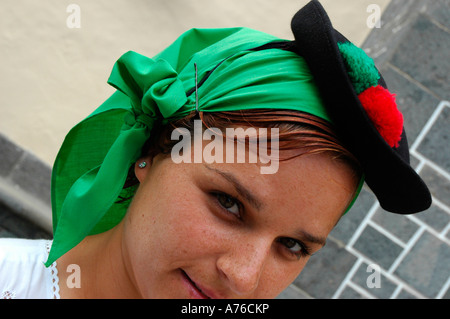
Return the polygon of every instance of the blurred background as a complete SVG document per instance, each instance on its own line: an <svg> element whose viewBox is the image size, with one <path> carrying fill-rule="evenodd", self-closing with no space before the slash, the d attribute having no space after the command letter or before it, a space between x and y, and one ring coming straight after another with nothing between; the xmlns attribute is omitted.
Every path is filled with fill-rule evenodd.
<svg viewBox="0 0 450 319"><path fill-rule="evenodd" d="M230 0L226 1L212 0L71 0L1 0L0 8L0 237L51 238L50 182L51 166L66 133L115 91L106 82L114 62L126 51L133 50L150 57L159 52L189 28L249 27L291 40L290 19L308 0ZM321 0L335 28L373 57L391 90L397 94L397 102L406 119L405 126L409 136L412 164L429 185L435 202L429 211L411 216L397 216L384 212L369 189L365 188L355 205L334 230L325 248L313 257L297 280L279 298L449 298L450 274L450 101L448 78L450 67L450 0Z"/></svg>

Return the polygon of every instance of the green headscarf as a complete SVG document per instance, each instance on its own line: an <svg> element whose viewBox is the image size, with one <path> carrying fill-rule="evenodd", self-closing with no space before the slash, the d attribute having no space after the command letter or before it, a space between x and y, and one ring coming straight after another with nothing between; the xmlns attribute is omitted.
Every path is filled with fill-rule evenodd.
<svg viewBox="0 0 450 319"><path fill-rule="evenodd" d="M117 202L131 165L141 156L141 148L150 136L151 128L157 119L167 122L184 117L197 108L195 94L188 94L195 87L196 63L199 82L210 71L209 78L198 88L198 110L203 112L230 111L245 109L286 109L306 112L330 121L305 61L293 52L277 49L270 49L255 51L250 49L281 39L261 32L245 28L224 29L193 29L183 34L170 46L152 59L131 51L124 54L115 64L108 82L118 90L88 117L77 125L68 133L55 161L52 174L52 199L54 239L46 267L79 243L87 236L109 230L121 221L127 210L127 204Z"/></svg>

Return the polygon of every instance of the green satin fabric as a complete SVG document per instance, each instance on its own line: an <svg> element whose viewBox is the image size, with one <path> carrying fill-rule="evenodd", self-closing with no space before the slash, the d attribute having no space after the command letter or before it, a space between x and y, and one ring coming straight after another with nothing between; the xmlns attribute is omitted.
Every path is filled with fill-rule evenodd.
<svg viewBox="0 0 450 319"><path fill-rule="evenodd" d="M254 51L249 50L280 39L258 31L244 28L226 29L193 29L183 34L169 47L152 59L131 51L124 54L115 64L107 82L118 90L90 115L69 132L55 160L52 175L53 244L47 262L47 266L82 241L86 236L106 231L119 223L127 211L127 203L117 203L130 166L138 159L143 145L148 138L154 122L159 118L165 122L184 117L195 109L195 94L185 95L195 87L195 62L198 68L198 81L202 79L206 73L218 66L198 90L199 111L209 112L248 109L286 109L306 112L330 121L305 61L295 53L277 49Z"/></svg>

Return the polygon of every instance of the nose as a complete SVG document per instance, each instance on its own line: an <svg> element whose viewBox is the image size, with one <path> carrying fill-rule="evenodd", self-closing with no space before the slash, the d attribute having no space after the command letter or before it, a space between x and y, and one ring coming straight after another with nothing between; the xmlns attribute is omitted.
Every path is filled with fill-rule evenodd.
<svg viewBox="0 0 450 319"><path fill-rule="evenodd" d="M272 241L261 238L257 238L251 241L250 240L242 241L237 245L220 256L217 261L217 266L223 278L231 290L238 295L248 295L254 292L259 285L260 279L267 262L271 249Z"/></svg>

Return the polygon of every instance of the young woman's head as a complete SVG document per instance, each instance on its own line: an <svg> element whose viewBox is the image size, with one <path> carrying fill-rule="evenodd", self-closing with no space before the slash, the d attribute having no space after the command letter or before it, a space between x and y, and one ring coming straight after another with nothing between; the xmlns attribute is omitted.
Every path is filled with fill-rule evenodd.
<svg viewBox="0 0 450 319"><path fill-rule="evenodd" d="M81 242L86 236L116 230L123 235L123 256L130 279L143 297L274 297L297 276L310 256L324 245L327 235L351 205L364 180L374 192L384 209L397 213L414 213L430 207L431 197L426 185L409 165L408 145L403 128L403 118L374 63L366 54L333 29L323 8L314 0L296 14L291 22L295 41L287 41L247 28L217 29L191 29L153 59L131 51L126 53L115 63L108 82L118 90L95 111L68 134L54 164L52 180L52 203L54 222L54 239L47 266ZM239 149L230 155L229 140L244 146L245 156L240 158ZM236 136L228 134L227 129L235 129ZM269 162L275 165L267 172Z"/></svg>
<svg viewBox="0 0 450 319"><path fill-rule="evenodd" d="M157 134L133 169L139 184L122 226L127 265L142 296L150 298L180 298L199 297L222 298L274 298L296 278L311 255L323 247L329 233L349 206L356 192L361 175L358 162L340 143L327 123L313 116L297 112L255 110L245 112L203 113L201 117L206 127L224 131L228 127L278 128L280 163L275 174L260 174L260 163L239 163L225 161L227 149L223 149L224 160L219 162L175 163L170 155L174 144L171 131L184 127L194 135L194 116L167 125ZM138 165L144 161L148 164L144 167ZM250 148L246 145L247 156Z"/></svg>

